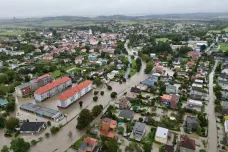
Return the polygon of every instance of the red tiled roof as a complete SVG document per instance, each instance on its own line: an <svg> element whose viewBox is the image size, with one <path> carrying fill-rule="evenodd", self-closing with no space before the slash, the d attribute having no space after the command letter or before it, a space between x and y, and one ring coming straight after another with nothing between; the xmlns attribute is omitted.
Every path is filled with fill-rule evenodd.
<svg viewBox="0 0 228 152"><path fill-rule="evenodd" d="M157 71L162 71L163 69L163 67L161 66L159 66L157 67L156 68Z"/></svg>
<svg viewBox="0 0 228 152"><path fill-rule="evenodd" d="M191 139L187 137L182 137L182 139L180 143L180 146L185 148L188 149L195 150L196 148L195 144L195 140Z"/></svg>
<svg viewBox="0 0 228 152"><path fill-rule="evenodd" d="M85 139L84 137L83 143L84 143L94 146L96 143L97 141L98 140L90 137L86 137Z"/></svg>
<svg viewBox="0 0 228 152"><path fill-rule="evenodd" d="M65 83L70 80L72 80L68 77L64 77L60 79L58 79L42 87L37 90L36 90L34 94L42 94L60 85L61 84Z"/></svg>
<svg viewBox="0 0 228 152"><path fill-rule="evenodd" d="M87 80L79 84L73 88L63 93L59 96L58 100L64 101L68 99L70 97L74 95L78 92L85 88L89 85L93 83L89 80Z"/></svg>

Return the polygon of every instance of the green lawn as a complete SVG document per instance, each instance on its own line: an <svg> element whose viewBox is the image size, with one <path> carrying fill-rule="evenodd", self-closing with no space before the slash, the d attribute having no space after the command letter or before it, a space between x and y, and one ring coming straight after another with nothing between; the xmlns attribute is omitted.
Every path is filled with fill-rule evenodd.
<svg viewBox="0 0 228 152"><path fill-rule="evenodd" d="M125 20L121 20L117 22L124 25L129 25L139 23L135 21Z"/></svg>
<svg viewBox="0 0 228 152"><path fill-rule="evenodd" d="M134 59L132 59L132 68L136 69L137 68L136 65L136 60Z"/></svg>
<svg viewBox="0 0 228 152"><path fill-rule="evenodd" d="M170 39L167 38L156 38L156 41L166 41Z"/></svg>
<svg viewBox="0 0 228 152"><path fill-rule="evenodd" d="M207 32L211 33L220 34L221 32L221 30L211 30Z"/></svg>
<svg viewBox="0 0 228 152"><path fill-rule="evenodd" d="M223 30L226 32L228 32L228 27Z"/></svg>
<svg viewBox="0 0 228 152"><path fill-rule="evenodd" d="M0 29L0 35L3 36L15 36L24 34L26 32L19 30L12 30L4 29Z"/></svg>
<svg viewBox="0 0 228 152"><path fill-rule="evenodd" d="M61 74L60 70L55 70L57 71L52 72L52 77L55 78L59 77L62 73Z"/></svg>
<svg viewBox="0 0 228 152"><path fill-rule="evenodd" d="M228 44L221 44L220 47L221 50L224 51L228 51Z"/></svg>
<svg viewBox="0 0 228 152"><path fill-rule="evenodd" d="M138 71L136 69L131 68L130 75L132 76Z"/></svg>
<svg viewBox="0 0 228 152"><path fill-rule="evenodd" d="M82 143L84 139L85 137L86 139L86 135L83 136L77 141L72 145L71 144L71 148L76 149L74 150L78 150L78 149Z"/></svg>

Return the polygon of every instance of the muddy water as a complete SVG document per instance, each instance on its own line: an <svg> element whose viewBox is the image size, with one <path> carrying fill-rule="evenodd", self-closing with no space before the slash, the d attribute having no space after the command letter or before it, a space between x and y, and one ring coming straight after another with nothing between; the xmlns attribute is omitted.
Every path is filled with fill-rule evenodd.
<svg viewBox="0 0 228 152"><path fill-rule="evenodd" d="M110 93L113 91L117 92L119 97L125 92L130 90L131 87L136 85L147 78L148 78L148 75L144 74L144 70L146 66L145 63L142 63L142 67L140 72L136 74L129 79L128 78L126 83L120 84L116 82L110 82L109 85L111 85L113 89L112 91L108 91L104 86L95 89L99 91L104 90L105 92L104 96L99 95L99 98L97 102L92 101L93 95L93 90L81 98L80 101L83 101L83 106L81 109L78 102L73 104L69 107L65 109L61 109L57 107L56 100L60 93L48 99L41 103L35 102L33 98L16 98L17 106L16 111L14 115L22 120L28 119L31 121L48 121L48 119L40 117L30 113L20 110L19 106L25 103L31 102L42 106L61 111L62 113L67 114L67 119L68 120L64 119L58 123L51 120L52 125L58 126L60 124L64 124L71 119L77 115L84 108L92 109L95 105L102 104L104 107L111 103L116 102L110 98ZM49 128L36 135L19 135L27 141L36 140L40 137L43 137L43 141L38 143L37 145L30 148L30 152L51 152L55 151L58 152L62 152L66 150L77 140L83 135L85 134L85 130L83 131L76 130L77 119L73 119L55 135L48 138L44 136L46 132L50 132ZM0 131L0 137L2 138L0 144L0 148L4 145L9 145L11 140L10 138L6 138L3 136L3 132ZM67 135L70 130L73 134L71 139ZM99 122L99 117L92 122Z"/></svg>
<svg viewBox="0 0 228 152"><path fill-rule="evenodd" d="M30 149L31 152L50 152L54 151L58 152L62 152L69 148L69 147L85 133L85 131L80 131L75 129L76 123L77 125L77 121L75 118L74 120L70 122L57 133L56 135L52 136L48 139L46 139L35 146ZM145 66L145 65L143 62L142 69L142 70L129 79L128 79L126 83L121 84L114 82L109 83L113 87L113 91L115 91L119 94L122 94L130 89L130 87L137 85L140 82L144 80L149 76L143 73ZM99 98L97 102L92 101L93 94L91 92L80 99L83 101L83 107L87 107L89 109L98 104L103 104L101 105L105 106L110 103L109 102L113 103L115 101L111 101L110 94L112 92L107 90L102 87L98 88L98 90L105 90L105 92L104 96L99 96ZM76 103L66 109L60 109L61 112L68 114L68 118L74 116L80 112L81 110L78 103ZM56 106L56 103L51 103L53 99L49 99L43 103L41 103L41 105L51 107L58 109ZM72 138L69 138L67 135L70 130L73 134ZM99 118L98 118L93 121L95 122L99 122Z"/></svg>
<svg viewBox="0 0 228 152"><path fill-rule="evenodd" d="M214 66L212 71L209 76L209 102L207 108L206 106L206 111L208 115L208 122L209 120L208 129L208 147L207 151L210 152L216 152L217 150L217 132L216 121L214 107L214 102L215 98L213 90L213 82L214 72L217 64L217 60Z"/></svg>

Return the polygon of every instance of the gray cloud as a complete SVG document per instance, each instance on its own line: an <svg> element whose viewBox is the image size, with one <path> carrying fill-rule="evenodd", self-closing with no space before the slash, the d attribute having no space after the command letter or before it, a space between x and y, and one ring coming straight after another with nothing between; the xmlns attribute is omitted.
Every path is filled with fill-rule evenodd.
<svg viewBox="0 0 228 152"><path fill-rule="evenodd" d="M31 17L54 16L62 15L85 16L112 15L116 14L127 15L134 15L157 14L180 13L208 12L223 12L227 11L228 0L0 0L0 18L17 17Z"/></svg>

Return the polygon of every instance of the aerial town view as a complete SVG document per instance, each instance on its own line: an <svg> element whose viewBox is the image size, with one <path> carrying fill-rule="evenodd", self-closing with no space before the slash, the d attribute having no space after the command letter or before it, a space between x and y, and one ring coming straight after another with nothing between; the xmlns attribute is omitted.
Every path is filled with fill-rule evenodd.
<svg viewBox="0 0 228 152"><path fill-rule="evenodd" d="M0 152L228 152L228 8L228 1L204 0L143 0L139 1L131 0L118 0L109 2L104 0L86 0L82 1L76 0L35 0L31 1L27 0L1 0L0 15Z"/></svg>

